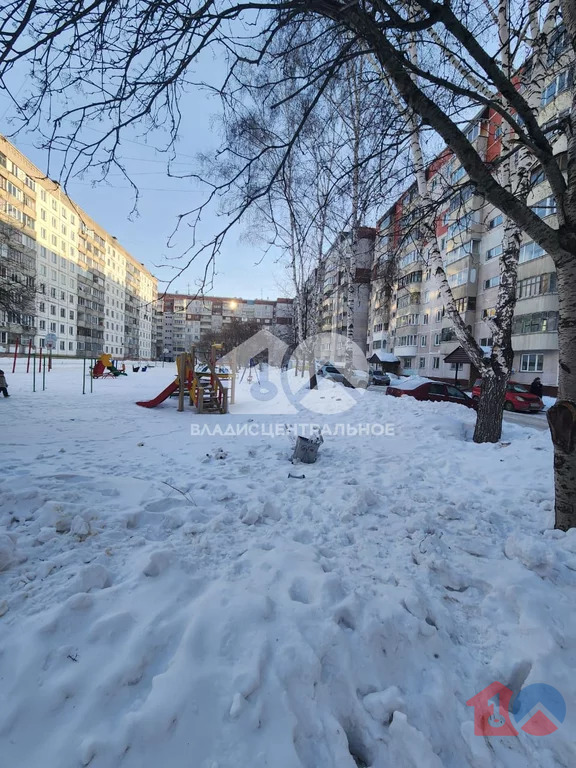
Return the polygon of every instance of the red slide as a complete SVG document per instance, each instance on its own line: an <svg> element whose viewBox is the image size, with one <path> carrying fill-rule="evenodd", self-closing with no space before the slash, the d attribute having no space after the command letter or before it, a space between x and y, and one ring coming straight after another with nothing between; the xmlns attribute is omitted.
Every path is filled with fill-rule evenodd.
<svg viewBox="0 0 576 768"><path fill-rule="evenodd" d="M177 392L179 388L178 381L174 381L164 390L156 397L151 400L147 401L140 401L136 403L137 405L148 408L154 408L168 398L172 393Z"/></svg>

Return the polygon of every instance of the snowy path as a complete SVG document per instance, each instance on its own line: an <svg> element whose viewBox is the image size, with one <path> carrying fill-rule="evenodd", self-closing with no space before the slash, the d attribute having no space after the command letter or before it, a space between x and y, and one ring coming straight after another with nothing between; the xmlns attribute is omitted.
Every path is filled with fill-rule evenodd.
<svg viewBox="0 0 576 768"><path fill-rule="evenodd" d="M367 391L353 410L342 413L342 388L326 383L313 397L329 415L310 419L325 424L392 424L394 436L326 436L316 465L292 468L288 436L191 437L192 410L179 415L173 401L151 411L133 406L134 400L155 395L168 383L173 372L159 368L121 381L95 381L95 393L82 397L77 376L64 366L51 374L49 391L33 395L24 376L11 377L13 399L2 405L1 523L8 536L0 534L0 681L0 755L8 768L117 768L273 768L463 768L519 768L575 765L574 714L576 535L553 532L549 435L506 423L506 446L472 444L473 414L457 406L393 399ZM546 682L560 689L568 704L568 720L550 737L484 738L473 735L473 712L464 702L495 679L517 690L527 682ZM206 424L278 425L310 418L262 412L277 401L251 402L248 385L239 388L236 414L207 418Z"/></svg>

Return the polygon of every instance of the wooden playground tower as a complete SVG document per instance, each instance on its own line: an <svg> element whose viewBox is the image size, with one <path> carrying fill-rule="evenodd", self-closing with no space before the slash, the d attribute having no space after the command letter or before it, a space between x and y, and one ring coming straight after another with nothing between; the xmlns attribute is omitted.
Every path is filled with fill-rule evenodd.
<svg viewBox="0 0 576 768"><path fill-rule="evenodd" d="M184 411L184 400L187 392L189 394L190 404L195 406L198 413L228 413L230 403L234 403L235 376L234 372L217 374L216 369L216 352L222 348L222 344L212 344L210 358L207 364L209 370L205 372L196 371L197 363L194 347L191 352L178 355L177 360L178 402L178 411ZM222 380L230 380L231 384L230 393L224 385Z"/></svg>

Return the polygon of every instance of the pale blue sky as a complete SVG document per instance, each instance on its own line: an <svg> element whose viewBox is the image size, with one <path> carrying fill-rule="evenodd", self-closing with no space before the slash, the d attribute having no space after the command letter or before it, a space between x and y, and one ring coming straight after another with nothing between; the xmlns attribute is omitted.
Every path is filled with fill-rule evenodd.
<svg viewBox="0 0 576 768"><path fill-rule="evenodd" d="M134 199L133 191L118 170L111 171L108 182L94 185L95 174L89 172L81 179L72 179L67 186L68 194L132 254L163 281L174 273L156 266L166 262L166 257L178 256L191 242L191 232L184 223L172 249L167 247L168 239L177 223L177 215L195 207L203 197L196 181L168 177L165 158L151 146L165 141L162 136L144 138L128 133L119 153L141 193L138 208L139 215L130 217ZM280 252L263 257L262 249L245 241L245 227L240 226L227 237L217 262L217 273L210 294L248 298L273 298L291 295L291 288L284 267L276 262ZM216 146L216 131L213 118L218 109L218 101L201 91L195 91L181 100L183 119L174 170L189 172L194 165L197 154ZM48 160L47 151L39 148L39 136L29 129L11 137L13 108L6 100L0 100L0 132L5 135L45 173ZM205 261L201 259L173 283L171 290L194 292L203 274ZM223 219L213 211L202 218L201 239L208 240L222 228ZM58 181L58 156L49 175ZM89 129L97 135L97 124Z"/></svg>

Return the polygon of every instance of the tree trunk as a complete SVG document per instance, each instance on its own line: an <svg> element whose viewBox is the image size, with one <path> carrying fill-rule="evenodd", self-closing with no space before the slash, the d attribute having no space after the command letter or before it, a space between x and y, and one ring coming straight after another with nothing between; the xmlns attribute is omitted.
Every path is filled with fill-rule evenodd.
<svg viewBox="0 0 576 768"><path fill-rule="evenodd" d="M557 275L560 317L558 332L559 358L559 386L557 403L547 413L554 449L555 515L555 527L561 530L567 530L576 526L576 302L573 296L573 287L576 283L576 264L573 260L570 264L557 267Z"/></svg>
<svg viewBox="0 0 576 768"><path fill-rule="evenodd" d="M505 400L506 387L509 377L509 373L506 371L498 373L492 373L482 379L482 392L478 406L478 412L473 441L478 443L489 442L495 443L500 440L502 427L503 411Z"/></svg>

